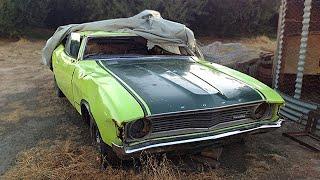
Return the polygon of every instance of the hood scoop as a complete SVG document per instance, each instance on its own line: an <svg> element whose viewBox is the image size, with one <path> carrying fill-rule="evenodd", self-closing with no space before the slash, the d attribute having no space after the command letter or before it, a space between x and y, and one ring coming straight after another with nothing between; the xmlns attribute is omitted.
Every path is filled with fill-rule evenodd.
<svg viewBox="0 0 320 180"><path fill-rule="evenodd" d="M163 78L171 83L181 87L194 94L201 95L215 94L219 93L219 91L211 85L191 73L183 73L183 75L178 75L173 71L167 71L164 73L159 75Z"/></svg>
<svg viewBox="0 0 320 180"><path fill-rule="evenodd" d="M178 60L174 60L167 61L146 61L126 63L125 62L111 65L103 61L100 62L111 71L137 94L143 99L148 106L152 115L159 114L194 110L209 109L225 106L244 104L264 100L258 92L239 80L224 73L217 70L211 69L200 64L194 62Z"/></svg>

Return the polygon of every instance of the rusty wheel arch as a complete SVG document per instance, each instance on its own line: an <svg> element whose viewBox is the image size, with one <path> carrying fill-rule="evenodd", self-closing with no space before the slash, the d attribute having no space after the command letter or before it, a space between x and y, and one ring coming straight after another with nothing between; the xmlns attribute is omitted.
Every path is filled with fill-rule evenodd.
<svg viewBox="0 0 320 180"><path fill-rule="evenodd" d="M91 118L94 122L92 123L96 124L96 122L95 122L91 112L89 103L86 100L82 99L80 105L81 110L81 114L82 118L87 125L90 125L90 120Z"/></svg>

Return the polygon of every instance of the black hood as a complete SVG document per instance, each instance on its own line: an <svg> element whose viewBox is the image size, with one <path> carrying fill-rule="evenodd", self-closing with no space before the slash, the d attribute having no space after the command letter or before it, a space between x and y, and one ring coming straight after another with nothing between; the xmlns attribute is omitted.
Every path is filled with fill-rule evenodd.
<svg viewBox="0 0 320 180"><path fill-rule="evenodd" d="M152 115L159 114L185 111L205 109L210 109L218 107L254 102L264 100L259 93L244 83L219 71L214 70L200 64L191 60L183 59L163 59L159 60L143 60L127 61L123 60L115 61L99 61L104 67L112 72L138 94L145 102L150 110Z"/></svg>

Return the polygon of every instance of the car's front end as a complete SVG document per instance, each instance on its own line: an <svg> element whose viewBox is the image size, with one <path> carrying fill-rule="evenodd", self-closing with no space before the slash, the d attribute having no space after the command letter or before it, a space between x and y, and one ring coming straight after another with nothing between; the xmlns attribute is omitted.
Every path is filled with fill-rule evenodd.
<svg viewBox="0 0 320 180"><path fill-rule="evenodd" d="M265 132L281 127L282 119L278 116L279 108L285 103L280 95L267 86L251 77L229 68L202 60L194 56L181 54L173 55L158 49L147 49L144 40L135 36L114 36L110 38L91 36L84 38L85 46L82 64L90 64L95 67L95 72L100 71L95 76L96 83L100 88L99 94L106 94L101 97L103 107L109 111L104 118L96 118L102 139L108 146L112 146L113 150L120 158L125 159L145 152L161 152L190 150L194 152L204 147L222 142L227 139L244 135ZM92 114L94 115L101 114L101 108Z"/></svg>
<svg viewBox="0 0 320 180"><path fill-rule="evenodd" d="M161 115L144 118L126 124L122 134L123 144L119 145L113 144L113 148L120 158L126 158L139 154L143 151L152 152L161 152L187 150L196 150L196 148L205 147L222 141L231 137L241 136L247 134L253 134L266 132L280 127L282 122L277 113L278 112L279 104L269 104L265 102L255 102L253 103L223 107L215 109L181 112Z"/></svg>
<svg viewBox="0 0 320 180"><path fill-rule="evenodd" d="M112 74L117 79L122 82L122 85L128 87L128 91L133 91L137 100L142 101L141 107L147 109L144 118L127 122L121 124L119 136L122 142L121 144L112 143L112 147L119 157L124 158L132 157L144 151L149 152L155 152L182 151L189 149L194 151L227 139L244 135L265 132L281 127L282 119L278 116L279 109L284 103L283 99L275 92L270 88L258 81L248 76L233 70L213 64L206 64L206 62L199 62L194 58L188 58L174 59L168 57L158 60L151 59L134 61L134 60L99 61L98 64Z"/></svg>

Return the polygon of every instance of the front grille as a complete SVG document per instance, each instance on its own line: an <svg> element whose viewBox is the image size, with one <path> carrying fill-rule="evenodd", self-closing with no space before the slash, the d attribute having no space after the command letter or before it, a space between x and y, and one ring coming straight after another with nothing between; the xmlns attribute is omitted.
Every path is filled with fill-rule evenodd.
<svg viewBox="0 0 320 180"><path fill-rule="evenodd" d="M173 115L167 115L156 117L151 118L152 124L152 133L156 133L176 130L189 129L206 129L211 128L219 124L224 123L241 120L251 118L251 114L253 109L256 105L252 105L248 106L243 106L217 110L191 112L185 113L181 113Z"/></svg>

